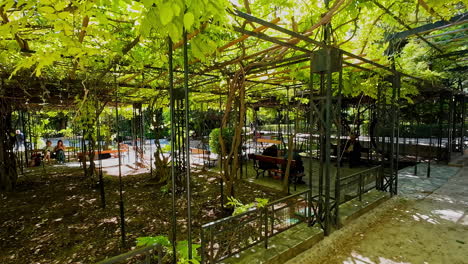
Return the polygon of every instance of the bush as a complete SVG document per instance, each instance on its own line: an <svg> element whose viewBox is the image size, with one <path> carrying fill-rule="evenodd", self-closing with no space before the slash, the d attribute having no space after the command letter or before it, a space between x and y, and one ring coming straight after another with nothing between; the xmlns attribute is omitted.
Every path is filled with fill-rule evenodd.
<svg viewBox="0 0 468 264"><path fill-rule="evenodd" d="M211 132L209 136L209 144L211 152L218 154L222 153L221 152L221 147L219 142L220 128L216 128L211 131ZM222 134L226 148L227 152L230 152L234 134L234 130L229 128L225 128L227 129L223 129Z"/></svg>

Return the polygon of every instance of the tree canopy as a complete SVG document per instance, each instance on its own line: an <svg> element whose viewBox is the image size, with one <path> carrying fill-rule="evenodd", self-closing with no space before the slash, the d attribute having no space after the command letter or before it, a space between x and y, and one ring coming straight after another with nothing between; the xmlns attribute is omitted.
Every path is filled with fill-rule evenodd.
<svg viewBox="0 0 468 264"><path fill-rule="evenodd" d="M394 60L396 70L442 86L452 86L462 73L455 71L447 71L447 67L466 67L466 59L449 55L467 49L464 41L467 0L440 1L436 0L403 1L383 0L337 0L333 1L253 0L238 1L216 0L94 0L90 1L50 0L7 0L0 4L1 23L0 28L0 69L5 89L19 88L14 93L3 91L3 96L26 102L31 98L41 98L44 103L53 95L69 99L86 96L87 90L91 89L107 101L118 87L118 93L130 100L139 100L163 94L167 87L168 39L172 40L175 54L176 86L182 84L182 38L184 30L188 33L191 96L196 101L213 101L214 106L220 93L225 94L227 81L240 66L257 65L257 69L249 72L246 80L250 81L246 94L252 98L283 95L285 91L276 87L300 86L308 81L308 60L299 61L295 64L273 69L261 69L261 63L291 59L299 55L299 51L238 33L235 28L264 33L276 39L310 50L319 49L308 43L233 15L234 10L240 10L318 41L323 40L322 24L332 24L331 45L391 68ZM345 67L343 93L350 95L364 93L372 97L376 94L375 84L383 81L384 73L379 69L354 59L344 57L349 63L361 66L372 71L364 71L351 67ZM391 41L393 34L415 28L437 21L450 21L450 25ZM416 94L422 85L418 79L405 78L401 96ZM458 15L463 17L457 21L449 20ZM389 55L390 44L395 52Z"/></svg>

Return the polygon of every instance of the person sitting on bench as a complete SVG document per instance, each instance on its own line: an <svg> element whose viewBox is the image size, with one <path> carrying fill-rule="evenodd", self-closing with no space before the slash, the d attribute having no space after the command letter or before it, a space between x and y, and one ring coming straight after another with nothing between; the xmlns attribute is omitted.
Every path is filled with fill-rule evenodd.
<svg viewBox="0 0 468 264"><path fill-rule="evenodd" d="M276 145L272 145L268 147L261 153L265 156L278 157L278 149ZM260 161L259 164L259 168L263 170L278 169L277 165L275 164L263 161Z"/></svg>
<svg viewBox="0 0 468 264"><path fill-rule="evenodd" d="M357 135L355 134L350 134L350 139L347 144L345 150L348 154L349 162L349 168L353 168L354 167L359 166L361 157L361 146L358 140L357 139Z"/></svg>
<svg viewBox="0 0 468 264"><path fill-rule="evenodd" d="M46 161L48 162L46 163L50 163L50 158L51 160L52 155L54 152L54 147L52 147L52 142L49 140L46 141L46 146L43 151L44 156L43 160Z"/></svg>
<svg viewBox="0 0 468 264"><path fill-rule="evenodd" d="M54 150L55 151L56 159L59 163L64 163L65 161L65 149L66 149L64 145L62 140L59 140L57 143L57 145Z"/></svg>
<svg viewBox="0 0 468 264"><path fill-rule="evenodd" d="M297 149L293 149L292 158L295 162L295 165L290 167L290 176L291 174L298 175L303 175L304 171L304 168L302 158L299 154L299 152ZM306 183L302 180L302 176L300 176L299 178L298 176L297 183L300 184L304 184ZM283 165L282 166L282 170L285 171L286 171L287 163ZM284 156L284 159L287 160L288 158L288 154L287 152Z"/></svg>

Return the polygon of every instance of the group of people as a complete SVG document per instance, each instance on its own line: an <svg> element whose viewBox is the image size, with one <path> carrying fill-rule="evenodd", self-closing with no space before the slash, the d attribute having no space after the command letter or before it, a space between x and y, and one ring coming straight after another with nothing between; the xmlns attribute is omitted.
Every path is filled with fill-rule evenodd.
<svg viewBox="0 0 468 264"><path fill-rule="evenodd" d="M58 163L64 163L65 161L65 152L66 148L64 145L62 140L58 141L56 146L52 148L52 142L49 140L47 140L45 149L43 150L44 158L43 160L48 162L49 164L51 159L56 159Z"/></svg>
<svg viewBox="0 0 468 264"><path fill-rule="evenodd" d="M362 148L358 140L357 141L358 136L354 134L351 134L345 145L344 150L343 156L347 156L349 163L349 167L352 168L360 165L361 161L361 154ZM292 158L295 162L295 166L291 167L291 172L294 173L299 174L304 172L304 168L302 158L299 154L299 152L297 149L293 149ZM265 156L278 157L278 149L277 145L272 145L264 149L263 153L261 154ZM263 161L259 161L259 168L265 170L278 169L276 164ZM284 154L284 159L288 159L288 153ZM286 170L285 165L281 170ZM299 183L303 183L302 178Z"/></svg>
<svg viewBox="0 0 468 264"><path fill-rule="evenodd" d="M290 173L297 174L303 173L304 172L304 168L302 158L299 154L299 152L297 149L293 149L292 158L295 162L294 167L293 165L290 169ZM278 157L278 149L277 145L272 145L268 147L261 153L265 156ZM277 169L278 169L277 165L275 164L263 161L259 161L259 168L264 170ZM297 182L301 184L306 183L302 180L302 176L301 179ZM288 159L288 153L284 154L284 159ZM286 170L286 166L284 164L281 169L284 171Z"/></svg>

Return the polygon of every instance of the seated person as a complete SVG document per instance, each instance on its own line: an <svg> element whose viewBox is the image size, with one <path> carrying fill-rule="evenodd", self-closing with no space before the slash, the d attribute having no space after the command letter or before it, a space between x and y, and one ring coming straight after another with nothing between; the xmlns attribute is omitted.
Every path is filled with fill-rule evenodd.
<svg viewBox="0 0 468 264"><path fill-rule="evenodd" d="M125 156L126 156L126 154L129 150L129 146L122 141L123 140L118 140L118 147L120 151L120 156L121 158ZM118 153L114 156L117 157L118 157Z"/></svg>
<svg viewBox="0 0 468 264"><path fill-rule="evenodd" d="M262 137L260 132L259 132L255 130L254 129L253 136L253 141L256 142L258 141L256 140Z"/></svg>
<svg viewBox="0 0 468 264"><path fill-rule="evenodd" d="M54 152L54 148L52 146L52 142L49 140L46 141L46 146L43 150L44 157L43 160L48 162L49 164L50 162L51 156L52 156Z"/></svg>
<svg viewBox="0 0 468 264"><path fill-rule="evenodd" d="M278 149L276 145L272 145L268 147L262 152L262 155L266 156L277 157L278 155ZM260 161L259 164L259 168L265 170L274 169L278 169L277 165L268 162Z"/></svg>
<svg viewBox="0 0 468 264"><path fill-rule="evenodd" d="M350 139L346 145L345 151L348 155L349 159L349 167L352 168L358 166L360 163L361 155L361 151L362 149L360 144L358 140L357 139L357 135L351 133L350 138Z"/></svg>
<svg viewBox="0 0 468 264"><path fill-rule="evenodd" d="M65 161L65 149L66 149L64 145L62 140L59 140L54 150L56 155L56 158L59 163L64 163Z"/></svg>
<svg viewBox="0 0 468 264"><path fill-rule="evenodd" d="M124 152L129 150L129 145L125 144L123 141L119 141L118 144L120 151L123 151Z"/></svg>
<svg viewBox="0 0 468 264"><path fill-rule="evenodd" d="M35 154L32 154L31 158L28 163L28 167L33 167L40 166L42 161L42 159L41 154L37 153L33 153Z"/></svg>
<svg viewBox="0 0 468 264"><path fill-rule="evenodd" d="M295 166L291 166L290 173L291 174L300 174L304 172L304 168L302 158L299 154L299 152L297 149L293 149L292 158L295 162ZM302 180L302 176L301 176L297 178L297 183L301 184L305 184L306 183ZM282 166L282 170L286 172L286 168L287 164L285 164ZM288 154L287 152L284 156L284 159L287 160L288 158Z"/></svg>

